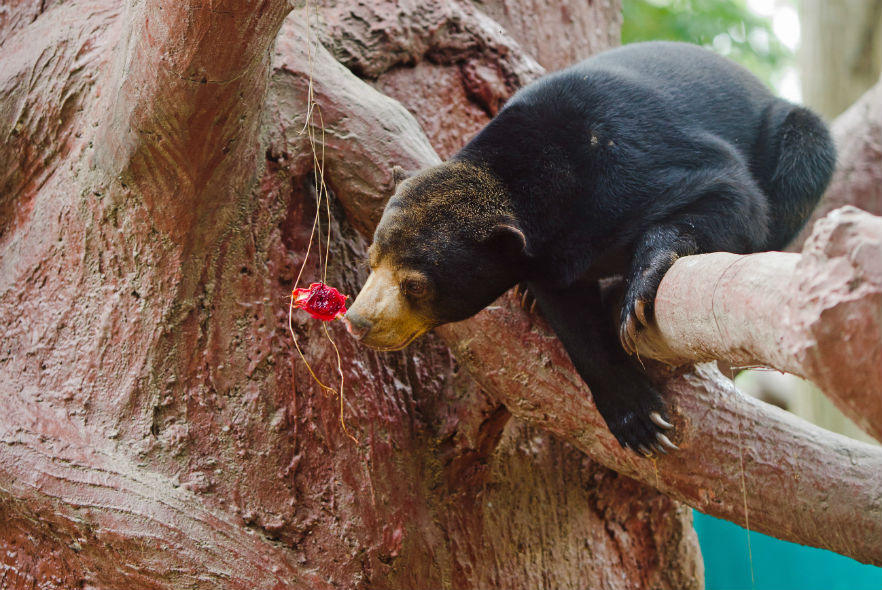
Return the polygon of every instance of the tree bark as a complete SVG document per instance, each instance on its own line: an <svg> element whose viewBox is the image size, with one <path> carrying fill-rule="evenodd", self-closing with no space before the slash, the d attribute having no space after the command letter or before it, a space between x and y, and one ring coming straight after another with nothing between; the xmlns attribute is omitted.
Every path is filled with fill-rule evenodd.
<svg viewBox="0 0 882 590"><path fill-rule="evenodd" d="M596 464L570 444L516 419L464 372L438 338L431 335L404 353L375 353L358 348L337 323L327 326L344 360L345 392L340 401L315 384L292 348L287 326L288 296L305 255L316 208L311 152L303 133L310 62L303 27L305 12L279 2L135 2L121 6L104 0L72 0L59 4L13 3L0 34L0 161L16 164L0 167L0 412L0 585L72 587L702 587L702 565L688 509L654 490ZM417 96L427 77L456 81L457 110L438 119L434 149L412 116L314 46L311 72L325 127L326 177L334 191L331 220L320 227L332 237L327 280L351 293L363 282L366 239L391 185L391 164L416 168L439 160L436 151L462 143L514 89L543 70L490 20L469 4L438 2L416 11L404 3L375 16L382 27L363 27L359 2L322 8L324 36L338 56L366 32L404 48L371 82ZM336 358L322 325L296 316L293 328L318 377L335 385ZM314 257L306 263L307 280L322 275ZM611 4L601 23L603 31L619 17ZM379 43L363 63L381 64ZM359 442L348 439L340 418Z"/></svg>
<svg viewBox="0 0 882 590"><path fill-rule="evenodd" d="M882 119L882 80L870 89L835 121L831 130L837 150L837 164L830 186L804 229L788 248L793 251L799 250L809 235L816 221L824 217L832 211L846 205L851 205L877 216L882 216Z"/></svg>
<svg viewBox="0 0 882 590"><path fill-rule="evenodd" d="M548 71L561 69L619 43L622 18L618 3L608 0L589 1L588 6L573 7L570 3L553 0L477 0L476 4L498 23L517 41L527 54L531 55Z"/></svg>
<svg viewBox="0 0 882 590"><path fill-rule="evenodd" d="M876 215L882 215L882 121L882 83L876 82L875 86L868 91L837 119L832 131L837 148L839 164L824 199L816 209L811 220L788 249L798 251L816 222L834 209L850 204ZM810 384L796 382L789 409L823 427L856 438L867 431L861 412L845 412L841 402L831 403L831 397ZM871 84L874 78L860 75L864 79L855 85L852 73L837 71L825 81L836 101L844 96L843 88L849 93ZM803 80L816 86L820 83L821 71L847 54L856 55L853 51L855 46L865 42L853 37L846 46L853 49L836 50L836 56L826 58L817 68L812 67L803 72ZM829 39L823 39L813 46L811 38L804 38L802 47L811 53L827 45ZM800 6L811 12L828 10L815 1ZM808 21L808 27L816 32L819 26L832 31L831 21L822 23ZM866 31L874 31L877 46L882 25L877 22L866 26ZM838 85L829 81L836 80L840 75L851 79L850 84ZM877 54L877 60L882 58L882 48L877 47L867 57ZM814 106L811 95L806 95L809 106ZM865 3L863 7L857 7L857 11L866 10L870 3ZM877 9L882 7L882 2L874 0ZM842 110L847 104L841 104L836 111ZM848 27L861 26L853 23Z"/></svg>
<svg viewBox="0 0 882 590"><path fill-rule="evenodd" d="M305 254L316 208L311 153L303 135L309 66L301 8L284 24L282 3L134 3L125 7L95 0L43 6L16 2L0 39L0 160L17 165L0 167L0 412L0 577L9 586L292 587L701 587L703 575L689 511L671 497L776 536L829 548L875 564L880 561L879 450L823 432L741 395L707 365L667 380L683 453L651 463L618 450L552 332L506 298L472 320L440 330L456 357L433 335L402 353L374 353L357 348L336 323L328 328L344 359L345 388L342 403L315 385L292 349L287 327L287 299ZM337 58L372 82L377 93L316 46L313 55L314 88L325 122L326 178L334 193L328 280L351 293L363 282L366 239L390 190L392 163L414 169L437 162L482 125L516 87L538 76L543 68L471 4L392 5L372 16L366 4L334 4L321 10L323 37ZM308 360L326 382L335 383L335 357L322 327L298 316L293 325ZM606 35L618 7L593 3L601 22L587 34ZM420 117L418 121L382 93L397 94ZM458 105L445 114L434 92ZM308 277L321 276L315 259L307 262ZM351 442L340 425L341 415L359 442Z"/></svg>

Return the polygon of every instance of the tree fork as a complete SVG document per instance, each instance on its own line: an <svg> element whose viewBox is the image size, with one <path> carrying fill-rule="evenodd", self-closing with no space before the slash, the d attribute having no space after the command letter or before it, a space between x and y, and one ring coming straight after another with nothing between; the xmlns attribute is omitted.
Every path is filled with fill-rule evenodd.
<svg viewBox="0 0 882 590"><path fill-rule="evenodd" d="M102 96L107 114L99 129L95 159L96 167L107 176L120 199L131 189L143 200L157 229L177 243L198 241L209 245L227 220L223 214L254 183L258 160L258 132L261 110L253 107L264 99L269 79L273 43L290 8L287 0L261 0L255 3L233 0L168 2L150 0L128 5L121 18L123 43L105 83L108 87ZM200 223L199 233L191 231Z"/></svg>

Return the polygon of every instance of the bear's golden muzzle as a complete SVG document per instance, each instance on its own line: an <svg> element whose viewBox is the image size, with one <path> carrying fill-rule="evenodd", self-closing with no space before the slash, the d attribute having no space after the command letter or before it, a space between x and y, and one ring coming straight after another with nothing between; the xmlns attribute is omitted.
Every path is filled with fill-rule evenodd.
<svg viewBox="0 0 882 590"><path fill-rule="evenodd" d="M394 269L381 265L373 271L343 319L350 334L358 340L372 348L385 351L399 350L436 325L432 321L416 313L401 291Z"/></svg>

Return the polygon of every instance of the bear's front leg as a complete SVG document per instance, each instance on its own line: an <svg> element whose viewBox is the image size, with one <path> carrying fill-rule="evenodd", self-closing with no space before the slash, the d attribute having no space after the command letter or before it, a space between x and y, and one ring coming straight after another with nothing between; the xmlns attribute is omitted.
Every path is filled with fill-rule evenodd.
<svg viewBox="0 0 882 590"><path fill-rule="evenodd" d="M752 182L734 177L725 183L719 180L717 190L698 193L687 207L650 227L635 241L629 269L625 277L625 294L621 311L619 334L621 345L628 354L636 354L636 338L652 319L654 301L662 278L679 257L708 252L724 251L738 254L758 251L768 233L764 198Z"/></svg>
<svg viewBox="0 0 882 590"><path fill-rule="evenodd" d="M577 370L591 391L595 404L613 435L623 447L648 455L657 450L661 452L676 448L664 433L673 426L668 421L665 405L659 393L639 367L627 356L619 345L610 315L603 309L598 282L585 280L564 289L550 288L539 283L530 283L529 287L545 317L561 340Z"/></svg>
<svg viewBox="0 0 882 590"><path fill-rule="evenodd" d="M665 274L679 257L696 253L698 249L696 241L692 235L683 231L675 225L659 225L651 228L639 238L635 246L629 271L625 278L625 293L622 305L619 332L619 338L622 347L629 355L637 354L636 340L640 332L648 326L652 318L654 301L660 283Z"/></svg>

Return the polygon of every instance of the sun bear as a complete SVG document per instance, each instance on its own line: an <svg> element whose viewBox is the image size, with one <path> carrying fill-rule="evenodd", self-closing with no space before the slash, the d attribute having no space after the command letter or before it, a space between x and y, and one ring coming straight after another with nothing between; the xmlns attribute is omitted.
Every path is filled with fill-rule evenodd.
<svg viewBox="0 0 882 590"><path fill-rule="evenodd" d="M368 346L381 350L399 350L434 326L471 317L516 284L526 284L590 390L598 410L621 445L644 454L675 447L664 434L671 425L661 396L632 357L635 337L652 318L652 306L661 278L679 256L717 251L745 253L783 248L801 229L828 184L836 158L828 129L814 113L775 97L747 70L705 49L682 43L652 42L620 47L543 77L518 91L486 126L450 160L403 180L386 206L368 253L372 272L345 318L350 332ZM621 275L625 287L618 326L602 303L599 279Z"/></svg>

